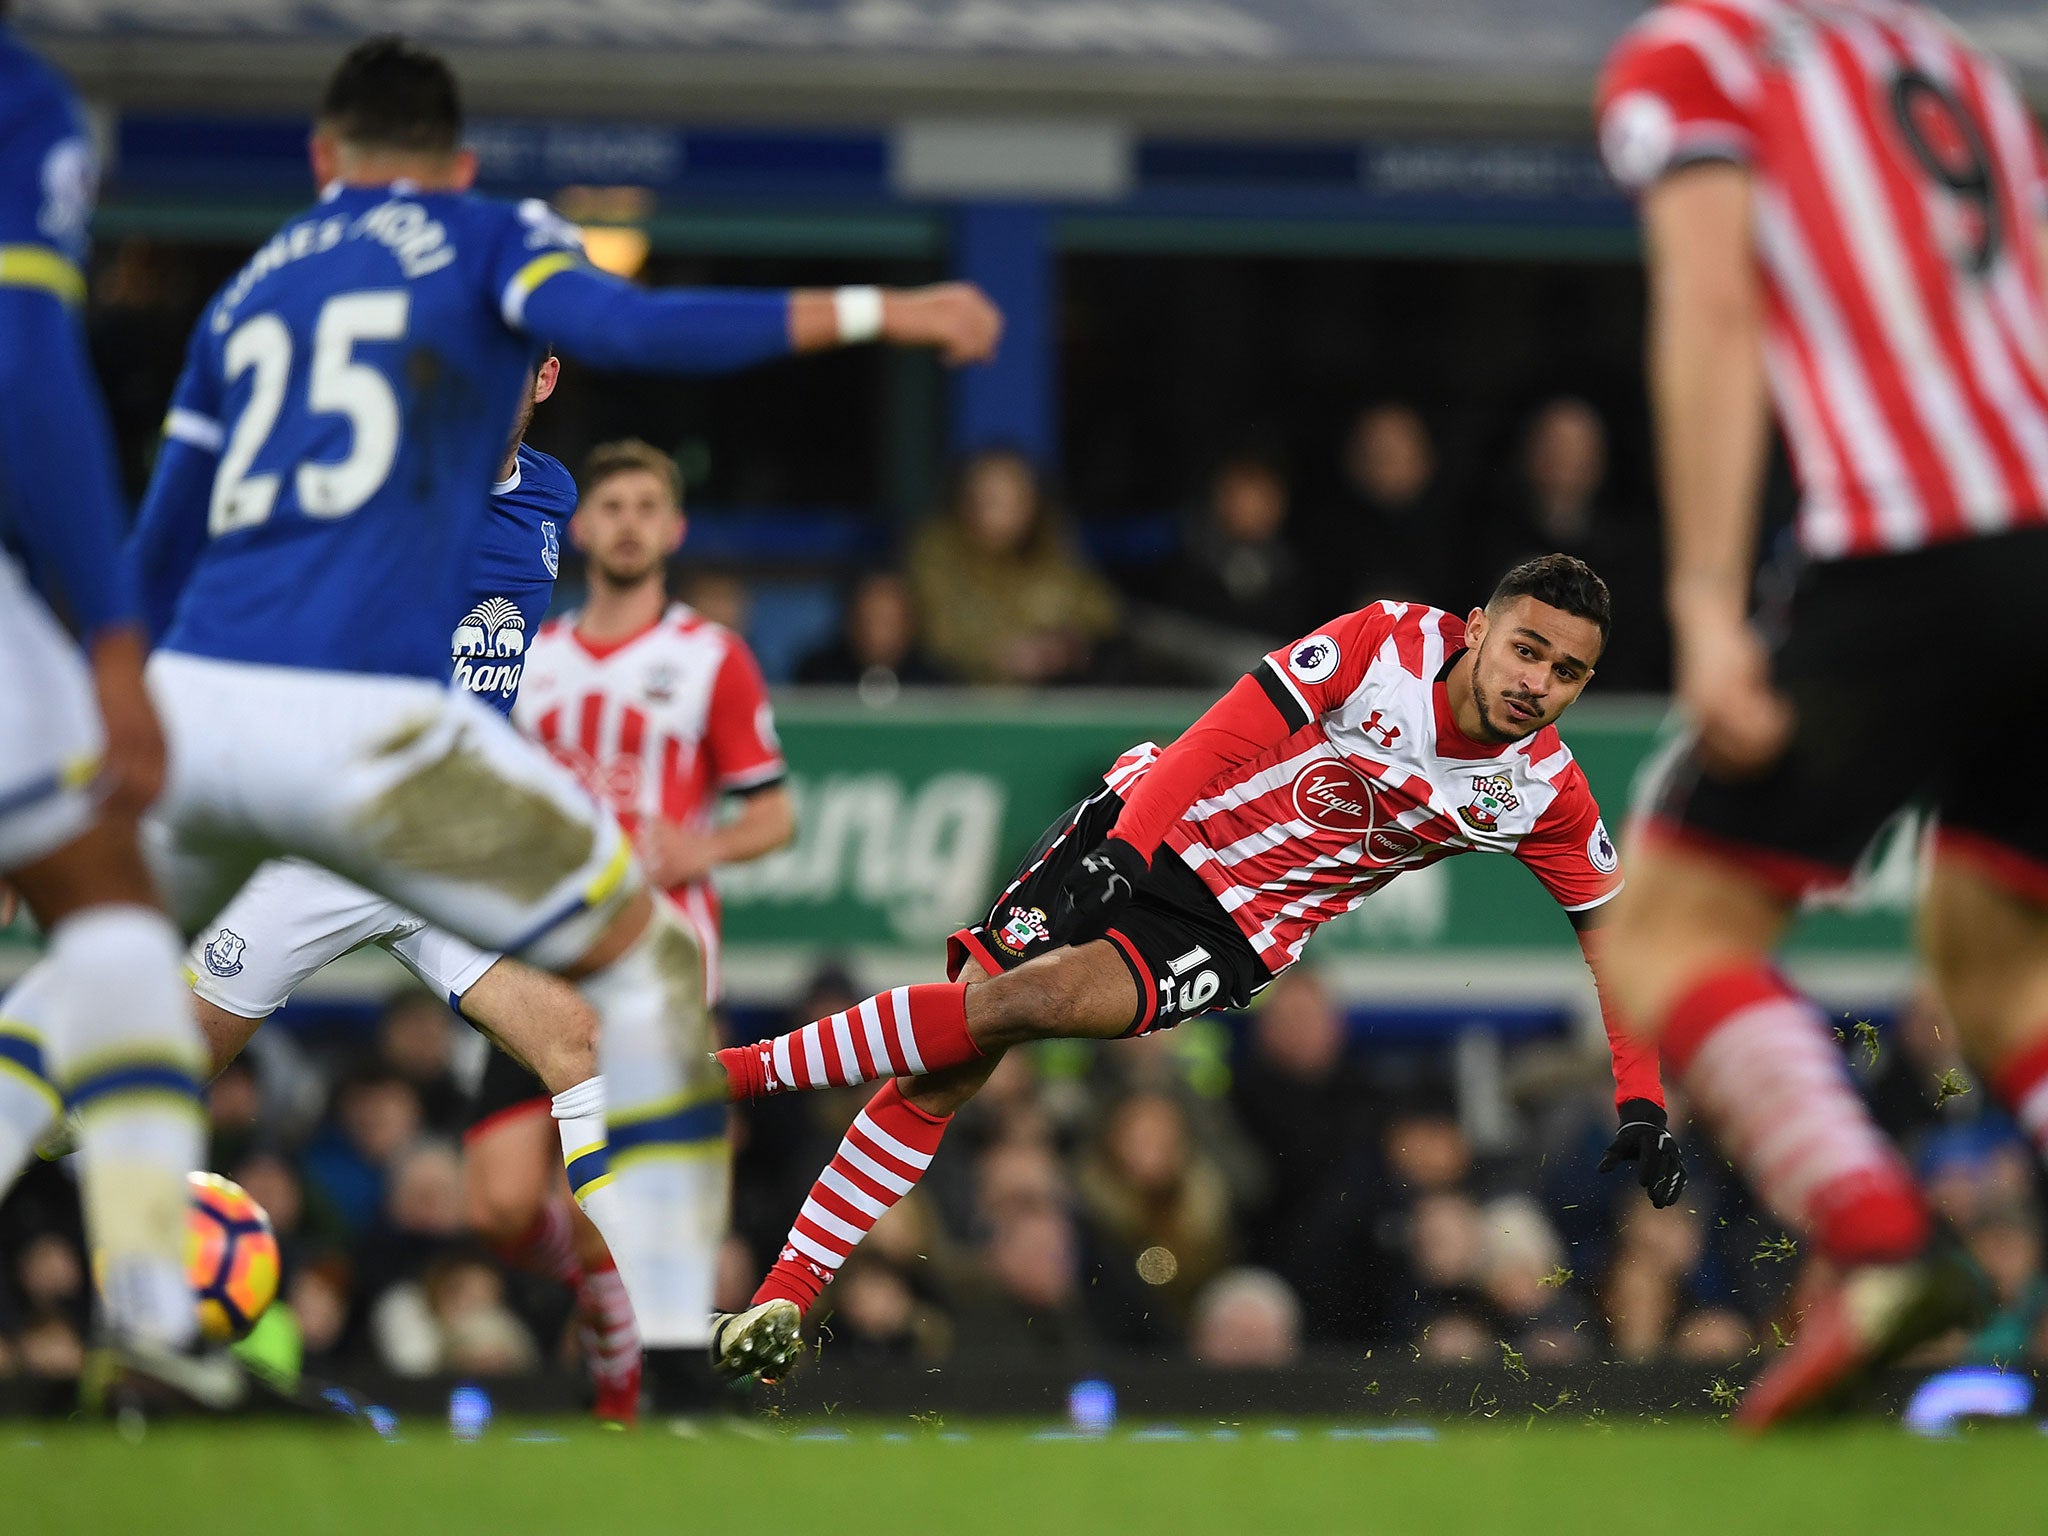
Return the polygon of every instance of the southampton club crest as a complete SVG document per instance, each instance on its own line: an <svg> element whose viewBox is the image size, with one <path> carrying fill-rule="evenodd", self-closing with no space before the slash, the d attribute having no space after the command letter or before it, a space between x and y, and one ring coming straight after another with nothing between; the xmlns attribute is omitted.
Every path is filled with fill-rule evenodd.
<svg viewBox="0 0 2048 1536"><path fill-rule="evenodd" d="M229 978L239 974L244 968L243 955L247 945L244 938L232 930L223 928L203 949L202 956L209 972L218 977Z"/></svg>
<svg viewBox="0 0 2048 1536"><path fill-rule="evenodd" d="M1462 821L1473 830L1484 833L1496 832L1501 815L1519 807L1520 802L1514 791L1510 774L1502 772L1474 777L1472 781L1473 796L1469 803L1458 807L1457 813Z"/></svg>
<svg viewBox="0 0 2048 1536"><path fill-rule="evenodd" d="M453 680L457 686L477 694L516 694L522 669L526 639L524 619L516 605L503 598L491 598L473 608L455 630L452 638Z"/></svg>
<svg viewBox="0 0 2048 1536"><path fill-rule="evenodd" d="M1007 920L994 935L997 944L1010 954L1021 955L1034 942L1049 941L1051 936L1047 915L1041 908L1012 906Z"/></svg>

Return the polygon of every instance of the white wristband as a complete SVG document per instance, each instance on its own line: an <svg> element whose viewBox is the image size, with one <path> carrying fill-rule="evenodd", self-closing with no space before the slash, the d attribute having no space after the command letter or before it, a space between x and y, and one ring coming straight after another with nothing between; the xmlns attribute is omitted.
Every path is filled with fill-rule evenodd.
<svg viewBox="0 0 2048 1536"><path fill-rule="evenodd" d="M835 289L833 297L839 342L845 345L855 345L876 340L883 333L884 301L882 290L874 286L848 286Z"/></svg>

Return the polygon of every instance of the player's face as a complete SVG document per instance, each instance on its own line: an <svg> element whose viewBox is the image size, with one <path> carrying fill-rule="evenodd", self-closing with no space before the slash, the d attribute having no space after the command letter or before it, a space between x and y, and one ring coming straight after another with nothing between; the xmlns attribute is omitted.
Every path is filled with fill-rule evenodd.
<svg viewBox="0 0 2048 1536"><path fill-rule="evenodd" d="M1522 740L1554 722L1585 688L1602 647L1599 627L1589 620L1543 603L1528 595L1505 602L1496 614L1475 608L1468 620L1468 642L1475 656L1471 677L1473 700L1487 738L1498 743Z"/></svg>
<svg viewBox="0 0 2048 1536"><path fill-rule="evenodd" d="M656 575L683 541L684 520L664 478L652 471L633 469L612 474L593 487L579 505L572 523L572 537L588 558L592 572L616 586L630 586Z"/></svg>

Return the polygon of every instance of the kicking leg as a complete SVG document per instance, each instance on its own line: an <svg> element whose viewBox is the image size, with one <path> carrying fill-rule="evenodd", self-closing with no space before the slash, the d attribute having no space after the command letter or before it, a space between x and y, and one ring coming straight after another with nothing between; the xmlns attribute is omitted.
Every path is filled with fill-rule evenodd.
<svg viewBox="0 0 2048 1536"><path fill-rule="evenodd" d="M719 1316L714 1333L714 1352L721 1370L773 1379L792 1362L800 1345L800 1322L873 1226L919 1182L934 1158L952 1115L983 1086L1002 1057L997 1049L979 1059L935 1072L886 1082L855 1119L801 1208L778 1257L744 1312ZM964 984L974 991L992 983L988 972L970 961L973 976Z"/></svg>
<svg viewBox="0 0 2048 1536"><path fill-rule="evenodd" d="M1131 1031L1145 1002L1120 951L1109 941L1054 949L984 982L935 984L898 988L771 1040L717 1052L734 1101L787 1090L848 1086L887 1077L919 1077L977 1061L1018 1044L1049 1038L1113 1038Z"/></svg>

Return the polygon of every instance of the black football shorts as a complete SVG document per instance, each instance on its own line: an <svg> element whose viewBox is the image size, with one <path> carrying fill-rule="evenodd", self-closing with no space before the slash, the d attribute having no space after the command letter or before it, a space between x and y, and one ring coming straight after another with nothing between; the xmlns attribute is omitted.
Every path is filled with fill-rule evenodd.
<svg viewBox="0 0 2048 1536"><path fill-rule="evenodd" d="M1790 899L1845 884L1883 826L1907 806L1933 812L1941 856L1964 858L2022 897L2048 904L2048 794L2040 786L2048 725L2048 528L2035 528L1897 554L1809 564L1781 615L1773 673L1798 712L1794 736L1782 759L1758 777L1718 781L1684 749L1646 786L1648 831L1729 855Z"/></svg>
<svg viewBox="0 0 2048 1536"><path fill-rule="evenodd" d="M1136 1035L1170 1027L1205 1012L1245 1007L1273 976L1211 893L1172 850L1161 847L1131 901L1103 937L1116 948L1137 985L1141 1001L1127 1034ZM982 922L953 934L948 945L948 974L956 978L971 958L991 973L1008 970L1066 941L1054 933L1061 887L1075 866L1104 839L1122 811L1123 800L1106 787L1055 821L1019 865L1013 879Z"/></svg>
<svg viewBox="0 0 2048 1536"><path fill-rule="evenodd" d="M483 1072L470 1102L468 1123L464 1130L465 1139L481 1134L502 1118L524 1113L550 1113L553 1098L542 1080L494 1044L489 1054Z"/></svg>

